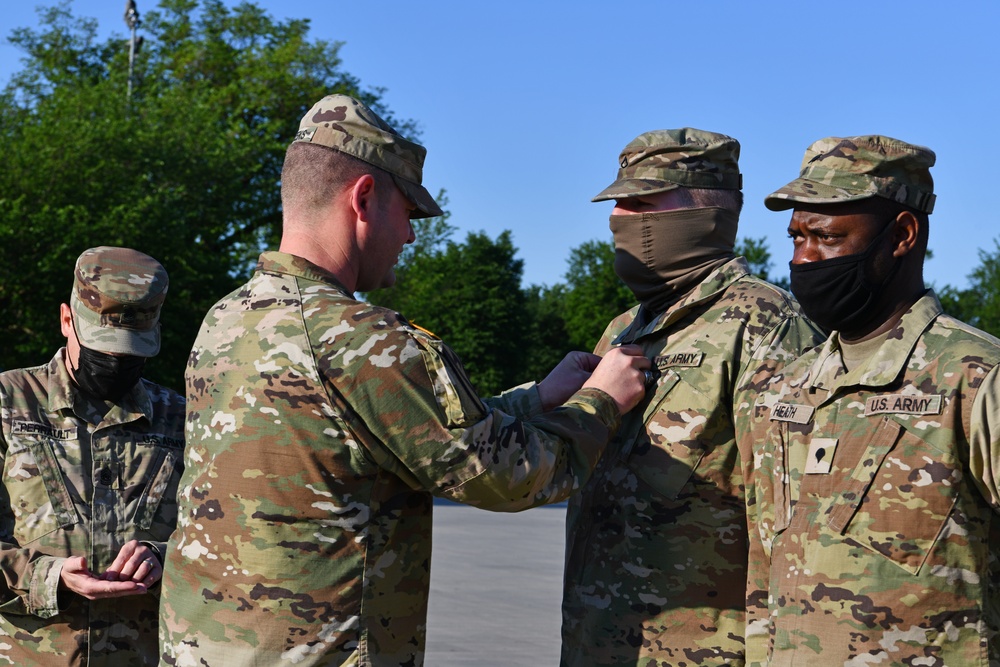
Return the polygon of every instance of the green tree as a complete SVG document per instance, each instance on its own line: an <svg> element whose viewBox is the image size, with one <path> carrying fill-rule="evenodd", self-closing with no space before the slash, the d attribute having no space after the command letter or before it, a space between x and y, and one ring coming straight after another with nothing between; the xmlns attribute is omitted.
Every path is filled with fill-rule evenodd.
<svg viewBox="0 0 1000 667"><path fill-rule="evenodd" d="M494 240L484 233L469 233L464 243L449 241L443 247L418 249L403 263L394 288L369 294L368 298L374 303L395 309L416 324L433 332L447 342L463 361L470 378L482 394L493 394L526 380L523 376L530 323L528 312L523 306L522 278L523 261L518 258L508 230Z"/></svg>
<svg viewBox="0 0 1000 667"><path fill-rule="evenodd" d="M611 320L637 303L633 294L614 272L614 246L612 241L593 240L585 242L571 251L565 276L566 284L560 311L566 330L566 339L571 349L580 349L588 351L593 349Z"/></svg>
<svg viewBox="0 0 1000 667"><path fill-rule="evenodd" d="M786 290L790 288L788 278L773 278L769 276L773 265L766 237L761 237L757 239L747 238L737 241L735 249L736 254L745 257L749 265L750 272L763 280L769 281Z"/></svg>
<svg viewBox="0 0 1000 667"><path fill-rule="evenodd" d="M968 277L970 286L966 289L960 290L949 285L940 290L939 297L946 312L963 321L996 336L1000 336L1000 240L994 238L994 247L992 252L980 249L979 253L980 265L974 269Z"/></svg>
<svg viewBox="0 0 1000 667"><path fill-rule="evenodd" d="M149 12L142 27L144 43L138 58L131 102L126 103L128 43L119 37L98 42L94 20L75 18L65 4L40 10L40 29L16 28L8 39L25 53L25 64L0 94L0 146L5 160L0 175L0 324L0 368L42 364L62 341L57 324L58 304L69 299L74 259L86 248L98 245L128 245L158 258L170 272L171 286L162 317L163 349L147 366L148 377L179 389L186 359L204 312L248 275L261 248L275 245L280 233L279 175L285 149L307 107L326 94L340 91L363 99L404 133L413 135L413 123L396 121L380 102L381 89L363 90L359 80L341 69L340 44L308 39L308 20L275 21L253 2L227 8L221 0L161 0L158 11Z"/></svg>
<svg viewBox="0 0 1000 667"><path fill-rule="evenodd" d="M376 289L364 295L367 301L398 312L407 315L408 297L410 291L422 282L421 268L428 265L427 258L439 256L446 248L449 241L457 229L448 222L451 214L447 208L449 201L443 188L435 199L443 212L442 216L410 220L414 230L415 240L412 244L404 245L395 269L396 282L393 287ZM414 265L418 260L422 262L413 273Z"/></svg>
<svg viewBox="0 0 1000 667"><path fill-rule="evenodd" d="M566 323L563 317L566 289L561 283L551 287L532 285L524 290L523 306L527 314L529 325L525 354L523 380L541 380L570 350L578 349L568 340ZM592 347L583 349L590 351Z"/></svg>

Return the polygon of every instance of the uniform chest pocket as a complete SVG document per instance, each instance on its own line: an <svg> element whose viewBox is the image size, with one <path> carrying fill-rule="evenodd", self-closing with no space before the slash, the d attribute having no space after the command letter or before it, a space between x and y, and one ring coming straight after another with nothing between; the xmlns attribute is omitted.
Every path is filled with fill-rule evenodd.
<svg viewBox="0 0 1000 667"><path fill-rule="evenodd" d="M960 464L949 455L936 449L889 417L884 417L874 433L845 490L839 496L828 517L828 525L849 539L883 556L912 574L917 574L938 539L957 500L962 473Z"/></svg>
<svg viewBox="0 0 1000 667"><path fill-rule="evenodd" d="M17 544L24 547L55 531L66 528L79 522L79 517L51 443L48 438L40 436L12 436L11 446L4 461L4 479L11 511L10 516L3 516L4 534L10 535Z"/></svg>
<svg viewBox="0 0 1000 667"><path fill-rule="evenodd" d="M684 387L678 374L672 370L667 370L660 377L653 395L643 409L643 419L641 423L637 420L622 436L627 439L623 453L630 469L644 482L660 495L674 501L688 482L705 453L699 437L707 420L703 414L694 409L671 410L667 408L666 400Z"/></svg>
<svg viewBox="0 0 1000 667"><path fill-rule="evenodd" d="M788 424L784 422L766 421L771 408L762 404L754 405L753 421L768 423L767 431L761 437L751 438L753 471L747 495L747 511L756 526L766 553L770 555L772 543L776 536L788 528L791 514L791 502L786 457L786 443L788 439Z"/></svg>
<svg viewBox="0 0 1000 667"><path fill-rule="evenodd" d="M167 539L177 518L176 497L177 489L182 469L180 449L162 446L141 445L136 448L136 454L132 459L126 475L127 483L125 493L127 512L135 529L155 533L156 539Z"/></svg>

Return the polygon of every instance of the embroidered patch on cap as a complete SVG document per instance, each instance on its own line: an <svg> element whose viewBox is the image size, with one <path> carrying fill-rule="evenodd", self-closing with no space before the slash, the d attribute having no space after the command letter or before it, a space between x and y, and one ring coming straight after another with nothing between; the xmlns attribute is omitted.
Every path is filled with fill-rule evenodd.
<svg viewBox="0 0 1000 667"><path fill-rule="evenodd" d="M865 405L865 416L887 413L909 414L916 415L941 414L942 396L938 395L916 395L892 394L873 396L867 399Z"/></svg>
<svg viewBox="0 0 1000 667"><path fill-rule="evenodd" d="M834 438L813 438L810 443L805 470L805 474L825 474L831 471L834 454L838 444L838 440Z"/></svg>
<svg viewBox="0 0 1000 667"><path fill-rule="evenodd" d="M811 421L814 411L813 407L805 405L786 403L780 402L775 404L771 411L770 420L789 422L800 424L806 424Z"/></svg>

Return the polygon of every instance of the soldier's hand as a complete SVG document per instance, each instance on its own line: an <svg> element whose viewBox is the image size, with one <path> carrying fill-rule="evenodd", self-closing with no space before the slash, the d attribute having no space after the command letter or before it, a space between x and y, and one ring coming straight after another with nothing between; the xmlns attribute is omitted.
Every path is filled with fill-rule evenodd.
<svg viewBox="0 0 1000 667"><path fill-rule="evenodd" d="M651 362L643 356L641 348L636 345L625 345L611 350L605 355L588 380L584 383L583 387L593 387L603 390L614 399L621 414L625 414L639 403L645 394L647 371L651 366Z"/></svg>
<svg viewBox="0 0 1000 667"><path fill-rule="evenodd" d="M91 600L142 594L147 591L146 586L135 581L110 581L96 576L88 570L86 557L69 557L65 561L60 572L60 586Z"/></svg>
<svg viewBox="0 0 1000 667"><path fill-rule="evenodd" d="M102 578L109 581L133 581L139 583L148 588L157 582L162 575L162 567L155 552L146 545L140 543L136 540L131 540L123 545L114 561L103 574Z"/></svg>
<svg viewBox="0 0 1000 667"><path fill-rule="evenodd" d="M550 410L563 404L587 381L601 360L600 356L580 351L574 351L567 354L537 386L538 393L544 410Z"/></svg>

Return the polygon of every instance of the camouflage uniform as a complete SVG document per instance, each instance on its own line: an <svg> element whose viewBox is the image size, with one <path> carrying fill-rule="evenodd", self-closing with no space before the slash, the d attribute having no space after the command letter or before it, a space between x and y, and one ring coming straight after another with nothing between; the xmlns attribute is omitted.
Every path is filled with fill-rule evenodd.
<svg viewBox="0 0 1000 667"><path fill-rule="evenodd" d="M752 419L738 421L738 441L750 451L756 474L747 482L748 512L752 524L748 592L747 659L752 664L786 665L801 664L968 667L1000 665L1000 446L1000 341L944 314L934 293L926 291L883 336L871 338L873 350L847 368L839 332L764 383L752 407ZM935 202L929 170L935 159L930 150L886 137L872 136L821 139L807 150L800 177L765 199L769 209L783 210L804 202L814 205L881 197L929 214Z"/></svg>
<svg viewBox="0 0 1000 667"><path fill-rule="evenodd" d="M414 327L395 312L360 302L328 271L292 254L265 252L251 281L219 302L206 317L191 354L188 370L187 470L181 484L179 525L168 548L161 619L163 661L176 666L251 664L374 666L420 666L423 662L431 547L432 497L437 496L492 510L514 511L564 499L585 481L619 421L617 406L605 392L585 387L558 409L543 413L536 387L525 386L484 402L478 398L454 353L436 337ZM339 127L351 119L347 103Z"/></svg>
<svg viewBox="0 0 1000 667"><path fill-rule="evenodd" d="M180 474L185 401L176 393L143 379L112 406L75 388L66 366L64 348L46 365L0 373L0 456L3 462L0 508L0 665L157 665L157 592L95 601L58 589L62 566L68 556L85 556L92 572L102 572L112 563L125 542L137 538L162 556L176 518L175 494ZM109 291L107 274L96 291L78 281L73 293L74 314L82 331L78 297L90 294L97 301ZM136 311L138 320L159 308L158 296L155 304L140 304ZM106 302L94 306L96 316L116 317ZM123 341L117 333L103 331L104 337ZM94 344L84 332L80 342Z"/></svg>
<svg viewBox="0 0 1000 667"><path fill-rule="evenodd" d="M822 339L785 292L749 275L746 260L736 257L720 266L684 297L644 324L639 306L613 320L594 352L600 354L617 344L638 343L657 371L657 380L644 401L623 418L623 424L582 493L571 498L568 511L562 661L563 666L630 665L737 665L743 662L744 587L746 574L747 534L740 461L734 438L733 419L750 400L739 389L796 357L802 349ZM654 167L623 153L618 181L598 198L619 198L630 192L662 191L665 178L702 187L717 181L740 187L734 156L727 160L701 152L677 156L677 144L656 136L639 149L665 161ZM693 174L676 171L688 167L698 170Z"/></svg>
<svg viewBox="0 0 1000 667"><path fill-rule="evenodd" d="M1000 664L1000 490L1000 448L996 439L1000 423L1000 341L944 315L932 292L912 306L868 363L847 373L842 361L838 334L791 365L753 405L753 421L739 438L752 444L756 474L750 516L757 529L753 534L748 655L775 665L804 664L819 657L830 665L920 665L958 667Z"/></svg>
<svg viewBox="0 0 1000 667"><path fill-rule="evenodd" d="M794 357L815 340L814 330L799 316L789 295L749 275L746 262L739 257L723 267L686 298L643 327L632 326L637 308L612 321L595 351L599 354L618 343L639 343L660 374L647 399L625 417L621 428L583 492L570 500L567 522L566 586L563 603L563 665L707 665L742 664L746 529L740 462L734 441L733 419L743 399L736 389Z"/></svg>

